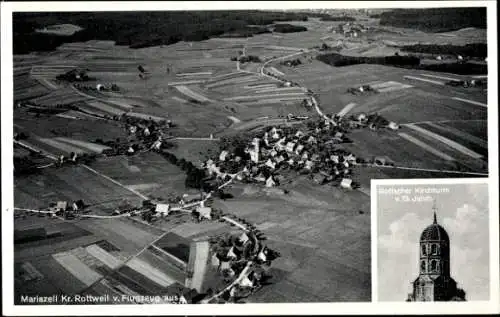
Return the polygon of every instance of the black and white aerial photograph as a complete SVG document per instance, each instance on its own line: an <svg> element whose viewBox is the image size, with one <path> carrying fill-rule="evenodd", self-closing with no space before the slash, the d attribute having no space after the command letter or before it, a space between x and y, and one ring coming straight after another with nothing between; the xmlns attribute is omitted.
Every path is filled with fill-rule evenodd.
<svg viewBox="0 0 500 317"><path fill-rule="evenodd" d="M382 185L376 187L377 205L378 300L398 302L459 301L486 301L490 299L489 216L488 184L479 178L479 182L450 184L435 182L431 183Z"/></svg>
<svg viewBox="0 0 500 317"><path fill-rule="evenodd" d="M167 9L184 2L158 2L157 10L146 10L137 3L135 12L118 6L75 11L69 6L41 11L25 9L12 12L12 116L13 142L13 202L7 222L13 222L13 305L95 305L311 303L372 302L371 179L488 178L488 58L487 30L487 6L482 2L456 7L426 7L425 1L417 8L364 8L317 8L283 9L285 3L274 2L274 9L254 9L250 1L246 9L212 9L208 4L197 10ZM411 258L424 241L411 234L434 224L445 227L451 248L438 267L447 284L454 280L466 293L466 300L489 298L484 267L489 245L468 245L460 217L487 224L488 202L476 200L460 203L455 192L445 198L437 197L435 220L431 202L386 214L388 247L396 241L390 230L409 233L400 253L389 253L382 274L393 274L379 293L382 300L399 301L441 298L420 294L420 283L427 283L432 261L420 272L419 258ZM465 247L477 258L461 258ZM399 228L397 216L410 222ZM414 282L416 294L411 295L407 286Z"/></svg>

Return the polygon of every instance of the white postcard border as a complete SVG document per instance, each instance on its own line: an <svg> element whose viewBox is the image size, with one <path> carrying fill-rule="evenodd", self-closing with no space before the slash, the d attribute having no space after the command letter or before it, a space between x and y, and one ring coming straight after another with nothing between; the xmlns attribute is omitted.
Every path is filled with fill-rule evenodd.
<svg viewBox="0 0 500 317"><path fill-rule="evenodd" d="M361 1L350 2L330 1L300 1L278 2L265 1L247 2L226 1L202 2L33 2L1 3L1 56L2 70L1 77L2 123L1 127L3 144L2 151L2 236L3 313L5 315L30 315L35 316L84 314L91 315L209 315L260 314L264 315L277 314L304 315L315 314L364 314L368 315L381 314L457 314L494 313L499 311L499 276L498 265L499 261L498 209L498 110L495 103L498 99L497 88L497 60L496 5L495 1ZM13 306L13 174L12 165L13 149L10 145L13 137L12 119L13 71L12 46L12 11L106 11L187 10L274 9L351 8L393 8L474 7L487 6L488 27L487 32L488 36L489 78L488 101L496 106L488 107L489 178L490 208L490 250L491 272L490 277L493 284L490 291L492 300L484 302L422 303L322 303L272 304L219 305L215 304L197 305L86 305L64 306ZM396 180L374 180L372 184L392 183ZM372 195L372 208L376 206L375 195ZM377 285L372 284L372 293L376 293ZM445 182L457 182L457 179L446 179ZM422 183L434 182L438 180L428 179ZM372 235L372 246L377 236ZM415 179L403 181L415 183ZM372 221L372 234L374 225L377 221ZM375 255L372 260L377 260Z"/></svg>

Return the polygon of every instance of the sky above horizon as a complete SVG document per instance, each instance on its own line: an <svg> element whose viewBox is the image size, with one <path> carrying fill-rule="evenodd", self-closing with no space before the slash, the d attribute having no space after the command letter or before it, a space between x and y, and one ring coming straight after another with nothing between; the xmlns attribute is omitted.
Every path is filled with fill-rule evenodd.
<svg viewBox="0 0 500 317"><path fill-rule="evenodd" d="M445 228L450 238L450 257L451 275L457 283L459 288L465 289L467 301L489 300L489 227L488 186L484 184L446 184L440 185L431 184L427 185L377 185L378 203L377 207L378 295L379 301L394 301L401 302L406 300L408 293L412 292L411 283L418 275L419 241L421 232L433 222L433 200L436 200L437 218L438 223ZM410 197L418 196L424 198L422 202L403 201L402 195L380 192L380 188L407 188L411 190ZM440 193L422 194L415 194L415 187L426 188L435 188Z"/></svg>

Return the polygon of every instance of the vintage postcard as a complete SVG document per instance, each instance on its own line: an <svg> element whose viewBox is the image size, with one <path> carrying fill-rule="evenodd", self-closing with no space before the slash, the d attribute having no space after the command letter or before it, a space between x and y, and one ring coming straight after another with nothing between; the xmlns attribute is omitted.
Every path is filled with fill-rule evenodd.
<svg viewBox="0 0 500 317"><path fill-rule="evenodd" d="M2 2L2 222L4 315L142 314L350 314L403 313L498 312L498 141L496 5L494 1L329 2L226 2L222 1L104 2Z"/></svg>

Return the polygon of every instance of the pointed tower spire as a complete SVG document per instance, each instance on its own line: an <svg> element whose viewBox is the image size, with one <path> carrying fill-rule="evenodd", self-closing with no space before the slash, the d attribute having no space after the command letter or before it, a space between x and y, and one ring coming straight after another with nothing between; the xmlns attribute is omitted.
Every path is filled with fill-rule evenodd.
<svg viewBox="0 0 500 317"><path fill-rule="evenodd" d="M436 208L436 202L434 198L433 203L433 224L437 224Z"/></svg>

